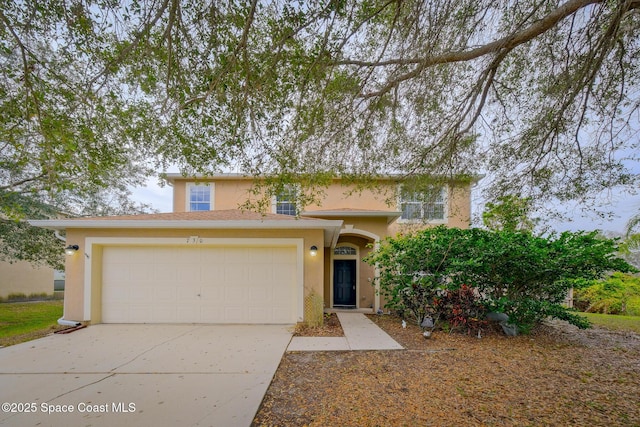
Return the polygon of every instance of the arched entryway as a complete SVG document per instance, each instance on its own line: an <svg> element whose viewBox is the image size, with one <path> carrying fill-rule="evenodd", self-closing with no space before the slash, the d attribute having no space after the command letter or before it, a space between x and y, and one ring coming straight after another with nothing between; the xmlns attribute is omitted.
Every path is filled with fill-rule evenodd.
<svg viewBox="0 0 640 427"><path fill-rule="evenodd" d="M329 301L327 305L332 308L366 309L377 310L379 306L379 297L376 293L374 286L376 282L376 268L366 263L362 260L373 248L379 240L376 236L362 230L348 229L350 230L342 230L337 243L331 252L328 288Z"/></svg>

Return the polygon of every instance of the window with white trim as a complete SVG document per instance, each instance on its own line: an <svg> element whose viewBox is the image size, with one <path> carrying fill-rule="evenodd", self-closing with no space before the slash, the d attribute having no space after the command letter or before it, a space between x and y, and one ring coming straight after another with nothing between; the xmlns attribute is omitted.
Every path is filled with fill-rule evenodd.
<svg viewBox="0 0 640 427"><path fill-rule="evenodd" d="M187 211L206 211L213 210L213 184L207 183L187 183Z"/></svg>
<svg viewBox="0 0 640 427"><path fill-rule="evenodd" d="M275 200L275 205L274 212L278 214L297 216L297 206L296 202L297 198L297 190L295 186L287 186L283 191L276 195Z"/></svg>
<svg viewBox="0 0 640 427"><path fill-rule="evenodd" d="M401 189L400 196L400 210L402 211L401 220L408 221L444 221L446 218L446 187L441 187L422 191Z"/></svg>

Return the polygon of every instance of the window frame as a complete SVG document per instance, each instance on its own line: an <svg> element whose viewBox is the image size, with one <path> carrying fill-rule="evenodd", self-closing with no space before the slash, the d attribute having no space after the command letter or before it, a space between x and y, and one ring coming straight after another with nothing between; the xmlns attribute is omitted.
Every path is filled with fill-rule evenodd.
<svg viewBox="0 0 640 427"><path fill-rule="evenodd" d="M215 186L213 182L187 182L185 189L186 189L185 196L185 212L194 212L211 211L215 210L214 201L214 196L215 192L214 190ZM209 210L191 210L191 192L193 188L199 187L203 187L205 186L209 187ZM197 201L193 203L198 203Z"/></svg>
<svg viewBox="0 0 640 427"><path fill-rule="evenodd" d="M299 185L292 184L286 186L285 191L287 191L294 196L292 200L278 200L279 194L275 194L272 198L272 213L291 216L296 217L299 215L298 206L299 205L298 201ZM294 210L294 214L284 213L278 213L278 207L282 204L288 204L293 205Z"/></svg>
<svg viewBox="0 0 640 427"><path fill-rule="evenodd" d="M448 202L449 198L448 187L447 185L435 186L431 189L426 189L422 191L418 190L411 191L411 201L405 201L405 195L406 193L401 184L398 189L398 211L402 212L402 216L396 220L400 223L415 223L438 224L446 224L448 221ZM432 202L418 201L416 195L421 194L438 189L439 188L442 199L441 202ZM420 214L417 218L403 218L404 214L404 205L409 203L419 206ZM425 215L427 211L426 206L434 207L438 205L442 205L442 218L427 218Z"/></svg>

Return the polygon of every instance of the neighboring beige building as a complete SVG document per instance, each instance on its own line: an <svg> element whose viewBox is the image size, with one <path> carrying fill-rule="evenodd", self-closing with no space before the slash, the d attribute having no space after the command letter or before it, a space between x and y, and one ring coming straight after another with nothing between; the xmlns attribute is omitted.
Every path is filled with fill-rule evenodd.
<svg viewBox="0 0 640 427"><path fill-rule="evenodd" d="M305 320L306 301L314 294L322 297L325 308L354 308L375 311L385 303L375 293L376 269L361 261L380 240L406 230L439 224L465 228L470 224L471 182L456 182L430 189L428 199L417 193L402 190L393 177L382 180L376 191L366 189L354 192L337 179L323 191L322 203L310 206L299 212L296 205L296 185L271 200L271 213L244 212L237 208L247 200L254 181L251 177L229 174L195 179L173 174L166 178L173 187L173 213L38 221L30 221L34 225L66 231L67 245L78 245L78 252L66 258L65 320L116 323L293 323Z"/></svg>
<svg viewBox="0 0 640 427"><path fill-rule="evenodd" d="M31 264L25 261L17 261L12 263L0 261L0 298L6 299L10 294L23 294L27 296L34 294L43 294L52 295L54 292L54 270L48 267L35 267Z"/></svg>

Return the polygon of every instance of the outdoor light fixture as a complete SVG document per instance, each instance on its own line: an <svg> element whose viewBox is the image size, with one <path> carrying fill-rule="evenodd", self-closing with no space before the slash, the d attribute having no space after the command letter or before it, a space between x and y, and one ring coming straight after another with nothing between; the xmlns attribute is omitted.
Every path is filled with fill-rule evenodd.
<svg viewBox="0 0 640 427"><path fill-rule="evenodd" d="M318 249L314 244L312 247L311 245L310 251L310 255L312 256L316 256L318 251Z"/></svg>
<svg viewBox="0 0 640 427"><path fill-rule="evenodd" d="M65 253L68 255L72 255L76 253L79 249L79 246L77 245L70 245L65 248Z"/></svg>

